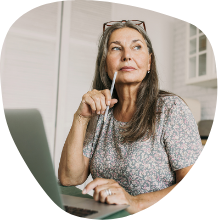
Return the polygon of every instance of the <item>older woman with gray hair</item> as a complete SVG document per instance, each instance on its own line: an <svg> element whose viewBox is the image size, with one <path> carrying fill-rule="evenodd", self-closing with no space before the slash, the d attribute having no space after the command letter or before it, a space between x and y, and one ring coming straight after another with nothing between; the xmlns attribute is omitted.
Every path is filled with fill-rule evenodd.
<svg viewBox="0 0 218 220"><path fill-rule="evenodd" d="M144 22L136 20L130 21L106 22L99 44L95 75L93 83L93 90L83 95L82 100L74 116L73 123L63 148L58 173L61 184L66 185L79 185L85 182L91 172L93 180L84 188L83 193L87 193L93 189L94 193L93 197L97 201L110 204L129 204L127 211L132 214L151 206L170 192L185 176L194 164L202 150L202 146L196 123L192 114L187 106L179 96L159 89L159 85L154 52L151 42L147 34ZM115 72L117 72L114 91L112 97L109 89ZM110 108L105 122L104 116L107 105Z"/></svg>

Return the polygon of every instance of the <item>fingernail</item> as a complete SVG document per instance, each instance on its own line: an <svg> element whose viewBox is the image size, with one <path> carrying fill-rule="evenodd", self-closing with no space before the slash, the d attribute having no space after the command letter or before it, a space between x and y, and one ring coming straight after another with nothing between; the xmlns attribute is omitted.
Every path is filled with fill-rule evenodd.
<svg viewBox="0 0 218 220"><path fill-rule="evenodd" d="M106 113L104 112L103 110L102 114Z"/></svg>
<svg viewBox="0 0 218 220"><path fill-rule="evenodd" d="M83 189L82 194L86 194L87 190L85 189Z"/></svg>
<svg viewBox="0 0 218 220"><path fill-rule="evenodd" d="M110 101L109 102L108 100L107 105L110 105Z"/></svg>
<svg viewBox="0 0 218 220"><path fill-rule="evenodd" d="M100 114L100 111L98 111L97 114Z"/></svg>

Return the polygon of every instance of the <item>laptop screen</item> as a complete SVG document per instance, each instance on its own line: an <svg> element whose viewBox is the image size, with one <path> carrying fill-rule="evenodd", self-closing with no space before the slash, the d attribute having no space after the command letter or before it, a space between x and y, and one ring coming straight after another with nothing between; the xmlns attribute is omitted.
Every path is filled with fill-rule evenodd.
<svg viewBox="0 0 218 220"><path fill-rule="evenodd" d="M5 109L6 120L11 134L14 141L21 155L35 178L47 194L60 208L64 209L62 203L60 195L60 191L58 186L56 177L54 172L53 165L49 149L45 131L42 118L40 112L35 109Z"/></svg>

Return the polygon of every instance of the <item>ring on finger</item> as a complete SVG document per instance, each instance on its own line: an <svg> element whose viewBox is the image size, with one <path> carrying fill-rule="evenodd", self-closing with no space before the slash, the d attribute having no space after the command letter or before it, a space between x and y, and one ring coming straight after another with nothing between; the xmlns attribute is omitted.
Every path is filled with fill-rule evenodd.
<svg viewBox="0 0 218 220"><path fill-rule="evenodd" d="M112 194L110 189L105 189L106 195L108 196L112 195Z"/></svg>

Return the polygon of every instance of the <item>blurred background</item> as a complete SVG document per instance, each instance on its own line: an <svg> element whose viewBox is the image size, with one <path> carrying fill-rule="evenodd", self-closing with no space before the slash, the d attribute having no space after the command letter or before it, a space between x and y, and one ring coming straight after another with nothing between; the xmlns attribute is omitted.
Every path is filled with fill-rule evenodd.
<svg viewBox="0 0 218 220"><path fill-rule="evenodd" d="M188 104L198 124L202 140L208 137L215 113L217 90L217 77L213 51L207 38L203 32L193 25L177 19L155 12L140 8L107 2L100 2L77 0L51 3L36 8L28 12L15 21L6 36L1 55L0 68L3 103L5 109L36 108L41 112L43 119L56 176L62 149L72 123L73 116L79 105L83 94L90 90L94 74L99 39L102 33L104 22L124 20L141 20L145 21L147 32L153 45L156 57L161 89L173 92L182 97Z"/></svg>

